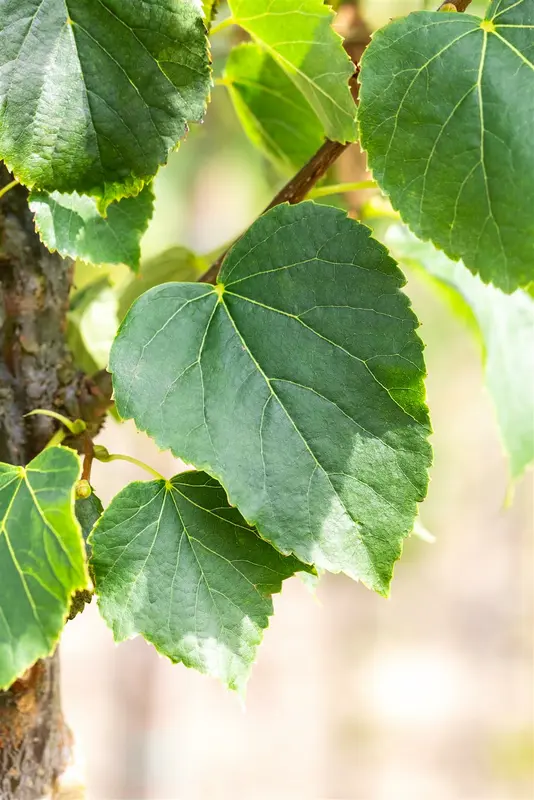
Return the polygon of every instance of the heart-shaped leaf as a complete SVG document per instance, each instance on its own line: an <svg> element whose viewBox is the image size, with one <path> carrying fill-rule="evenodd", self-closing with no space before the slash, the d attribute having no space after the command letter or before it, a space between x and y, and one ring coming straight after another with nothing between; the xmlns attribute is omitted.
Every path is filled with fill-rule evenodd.
<svg viewBox="0 0 534 800"><path fill-rule="evenodd" d="M282 556L258 535L228 503L223 488L204 473L188 472L177 476L170 481L136 482L126 487L107 508L90 538L93 549L93 567L100 610L118 642L140 633L170 659L219 678L232 688L242 690L255 657L256 651L273 610L271 595L280 591L283 580L306 568L295 559Z"/></svg>
<svg viewBox="0 0 534 800"><path fill-rule="evenodd" d="M154 437L157 443L218 478L246 519L283 552L296 554L301 560L329 570L345 572L386 594L403 537L412 531L417 502L425 496L430 455L428 418L424 398L422 345L415 331L418 323L401 288L405 280L385 248L371 238L369 228L349 219L341 210L309 203L275 208L255 222L226 258L216 287L179 283L157 287L140 298L129 311L113 347L110 361L118 412Z"/></svg>
<svg viewBox="0 0 534 800"><path fill-rule="evenodd" d="M107 202L138 191L157 171L186 131L188 121L199 121L203 116L210 83L209 57L202 13L195 0L76 0L5 0L0 5L0 156L17 177L30 188L67 193L75 191L101 197Z"/></svg>
<svg viewBox="0 0 534 800"><path fill-rule="evenodd" d="M0 463L0 641L0 689L5 689L38 659L49 655L56 645L68 614L71 597L76 591L86 588L88 581L85 565L84 544L74 511L75 487L80 471L80 460L73 451L59 447L51 447L42 452L25 468Z"/></svg>
<svg viewBox="0 0 534 800"><path fill-rule="evenodd" d="M534 4L529 0L493 0L484 21L468 14L418 12L392 22L374 36L362 59L359 118L362 146L367 150L372 173L408 225L421 238L428 239L454 259L462 258L468 268L508 293L534 280L534 150L530 145L529 133L534 117Z"/></svg>

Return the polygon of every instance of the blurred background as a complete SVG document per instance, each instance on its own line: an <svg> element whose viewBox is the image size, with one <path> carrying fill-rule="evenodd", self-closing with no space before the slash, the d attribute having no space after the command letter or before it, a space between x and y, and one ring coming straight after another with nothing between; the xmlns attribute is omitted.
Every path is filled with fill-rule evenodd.
<svg viewBox="0 0 534 800"><path fill-rule="evenodd" d="M64 704L91 800L136 799L209 800L525 800L534 798L534 598L534 520L532 471L512 486L491 399L485 387L481 344L466 313L457 314L446 296L416 270L407 269L408 291L421 322L426 354L435 461L428 499L421 508L421 523L430 535L409 538L395 573L391 598L386 600L341 576L324 576L314 595L297 577L285 583L252 675L245 704L213 680L166 661L140 638L116 647L94 604L67 627L62 644ZM172 279L173 260L157 258L176 245L202 255L214 253L238 236L257 217L289 175L272 165L245 136L225 86L216 84L205 123L195 128L156 179L156 211L143 243L143 263ZM131 281L127 269L78 266L77 288L106 277L97 302L76 320L84 348L97 365L104 365L122 308L120 294ZM110 418L99 439L110 451L133 455L169 476L184 468L132 427ZM337 24L346 35L365 24L371 29L423 5L416 0L368 0L358 8L341 7ZM325 200L376 226L382 239L397 221L377 192L367 190ZM130 480L147 477L131 465L120 464L94 466L94 488L106 504ZM358 145L352 145L335 167L326 182L359 181L368 177ZM220 76L230 46L241 39L238 29L229 28L213 38L215 76ZM192 277L203 265L175 250L172 259L187 263Z"/></svg>

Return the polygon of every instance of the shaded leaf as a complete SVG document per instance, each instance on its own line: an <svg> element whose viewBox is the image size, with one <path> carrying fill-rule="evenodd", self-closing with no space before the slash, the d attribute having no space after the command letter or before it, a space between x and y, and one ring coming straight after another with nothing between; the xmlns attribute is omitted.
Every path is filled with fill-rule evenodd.
<svg viewBox="0 0 534 800"><path fill-rule="evenodd" d="M201 10L195 0L95 0L5 0L0 6L0 156L24 185L44 191L75 192L103 197L105 202L138 192L144 183L151 179L186 132L188 122L202 119L210 86L209 54Z"/></svg>
<svg viewBox="0 0 534 800"><path fill-rule="evenodd" d="M493 0L484 22L470 14L421 12L394 21L376 34L362 59L359 118L362 146L367 150L372 173L408 225L422 239L428 239L454 259L462 258L467 268L508 293L534 279L534 151L524 139L534 117L534 63L532 55L534 4L526 0Z"/></svg>
<svg viewBox="0 0 534 800"><path fill-rule="evenodd" d="M258 45L246 43L232 49L226 65L224 78L230 92L236 111L245 131L253 143L260 148L287 172L294 172L304 165L320 147L325 137L323 126L307 101L279 64Z"/></svg>
<svg viewBox="0 0 534 800"><path fill-rule="evenodd" d="M400 556L402 538L411 532L418 502L425 496L431 452L427 440L429 429L424 394L424 366L421 343L415 331L418 323L401 291L403 276L382 245L372 239L368 228L350 219L341 210L309 203L279 206L258 219L226 256L217 286L177 283L154 288L137 301L124 319L109 360L119 415L132 419L161 446L217 477L246 519L283 552L294 552L301 560L335 572L341 570L386 594L395 560Z"/></svg>
<svg viewBox="0 0 534 800"><path fill-rule="evenodd" d="M147 290L157 285L171 281L196 281L201 274L206 271L209 265L205 260L184 247L175 246L142 264L138 275L131 278L119 291L119 317L122 319L134 301Z"/></svg>
<svg viewBox="0 0 534 800"><path fill-rule="evenodd" d="M322 0L303 0L296 5L294 0L228 0L234 20L252 36L253 40L275 59L304 96L317 115L328 137L337 141L354 141L357 137L355 120L356 108L349 89L348 81L354 72L354 66L344 49L341 38L332 28L334 13Z"/></svg>
<svg viewBox="0 0 534 800"><path fill-rule="evenodd" d="M64 195L55 192L51 194L33 193L29 199L30 208L35 215L36 228L45 246L52 251L57 251L64 257L70 257L97 265L108 264L124 264L137 271L141 254L140 243L153 213L154 196L151 186L146 186L137 197L125 198L108 206L105 216L101 214L94 199L76 194Z"/></svg>
<svg viewBox="0 0 534 800"><path fill-rule="evenodd" d="M100 611L112 629L116 640L121 641L140 633L170 659L218 678L234 689L242 690L273 609L271 595L281 589L282 581L305 567L295 559L282 556L246 524L236 509L229 507L223 488L204 473L189 472L176 476L170 481L138 482L128 485L107 508L90 539L94 554L92 562Z"/></svg>
<svg viewBox="0 0 534 800"><path fill-rule="evenodd" d="M0 463L0 571L2 578L0 585L0 689L5 689L38 659L49 655L54 649L66 620L72 595L87 586L88 578L86 572L82 537L74 513L74 488L80 473L79 459L73 451L59 447L51 447L42 452L25 468Z"/></svg>
<svg viewBox="0 0 534 800"><path fill-rule="evenodd" d="M504 445L510 460L511 478L518 478L527 466L534 460L534 300L525 292L519 290L509 295L492 286L488 286L467 270L461 262L452 262L429 243L423 243L399 226L394 226L388 234L387 241L398 259L417 263L441 284L455 291L468 306L477 321L484 349L485 375L487 386L494 403Z"/></svg>

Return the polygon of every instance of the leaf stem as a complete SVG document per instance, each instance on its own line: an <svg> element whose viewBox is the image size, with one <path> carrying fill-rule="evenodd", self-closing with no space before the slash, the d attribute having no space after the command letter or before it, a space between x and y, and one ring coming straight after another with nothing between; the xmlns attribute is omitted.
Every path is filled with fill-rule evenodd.
<svg viewBox="0 0 534 800"><path fill-rule="evenodd" d="M131 456L120 454L110 454L105 447L96 445L94 448L94 458L101 462L106 463L119 460L130 463L144 470L149 473L157 479L162 480L166 483L168 482L166 478L154 469L145 463Z"/></svg>
<svg viewBox="0 0 534 800"><path fill-rule="evenodd" d="M313 199L355 191L366 189L374 189L379 187L376 182L372 180L364 180L366 181L340 183L336 184L332 184L312 189L308 194L308 198Z"/></svg>
<svg viewBox="0 0 534 800"><path fill-rule="evenodd" d="M444 6L451 5L455 5L457 12L463 12L467 9L471 2L471 0L446 0L439 6L438 11L442 10Z"/></svg>
<svg viewBox="0 0 534 800"><path fill-rule="evenodd" d="M26 417L38 415L46 416L54 419L59 422L67 428L73 436L78 436L86 430L86 423L80 419L73 421L63 415L51 410L45 409L35 409L25 415Z"/></svg>
<svg viewBox="0 0 534 800"><path fill-rule="evenodd" d="M0 189L0 199L5 195L12 189L19 185L19 180L15 179Z"/></svg>
<svg viewBox="0 0 534 800"><path fill-rule="evenodd" d="M228 27L232 25L237 24L236 20L232 17L229 17L212 26L209 33L210 36L214 35Z"/></svg>

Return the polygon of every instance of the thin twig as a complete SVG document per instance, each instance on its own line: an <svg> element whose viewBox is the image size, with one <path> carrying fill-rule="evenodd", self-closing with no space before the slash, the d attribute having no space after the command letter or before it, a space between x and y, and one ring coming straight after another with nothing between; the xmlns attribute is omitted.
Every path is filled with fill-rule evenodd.
<svg viewBox="0 0 534 800"><path fill-rule="evenodd" d="M91 481L91 475L92 465L95 457L93 440L90 435L86 432L84 436L84 457L82 475L82 480Z"/></svg>
<svg viewBox="0 0 534 800"><path fill-rule="evenodd" d="M266 208L263 213L280 204L286 202L294 204L303 200L318 180L323 177L330 167L351 143L341 143L327 140L307 164L287 183ZM215 283L221 265L228 251L228 250L219 256L206 273L199 278L199 282Z"/></svg>

